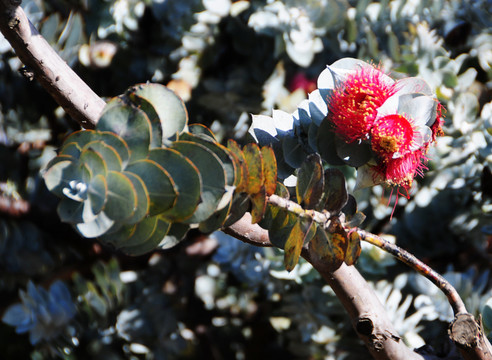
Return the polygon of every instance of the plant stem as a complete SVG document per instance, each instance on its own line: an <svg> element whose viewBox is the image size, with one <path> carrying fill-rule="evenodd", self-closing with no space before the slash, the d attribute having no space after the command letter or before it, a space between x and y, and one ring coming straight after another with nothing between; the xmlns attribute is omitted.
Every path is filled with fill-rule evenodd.
<svg viewBox="0 0 492 360"><path fill-rule="evenodd" d="M357 228L356 230L362 240L374 245L389 253L427 278L441 290L447 297L455 315L462 313L468 313L463 301L454 287L445 279L431 268L406 250L402 249L395 245L378 236ZM323 225L327 223L331 215L328 213L324 213L313 210L305 210L298 204L290 200L272 194L267 201L271 204L277 206L297 215L297 216L310 218L314 221Z"/></svg>
<svg viewBox="0 0 492 360"><path fill-rule="evenodd" d="M467 311L463 301L454 287L443 277L426 264L407 251L388 241L381 237L360 229L356 229L361 239L389 253L397 258L404 263L409 266L428 279L444 293L453 309L455 316L461 313L467 313Z"/></svg>

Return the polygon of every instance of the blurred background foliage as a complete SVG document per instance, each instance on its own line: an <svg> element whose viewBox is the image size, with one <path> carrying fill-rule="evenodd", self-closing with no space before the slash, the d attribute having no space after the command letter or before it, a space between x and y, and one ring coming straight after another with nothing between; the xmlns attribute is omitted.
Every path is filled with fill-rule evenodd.
<svg viewBox="0 0 492 360"><path fill-rule="evenodd" d="M231 138L243 142L253 114L270 114L273 107L289 112L316 87L315 79L325 66L346 55L374 62L396 77L401 74L424 77L447 109L444 134L430 152L429 171L415 185L408 200L401 197L391 220L390 194L377 187L355 192L359 207L367 216L362 228L388 237L427 262L455 285L473 314L481 313L489 336L492 329L492 215L492 4L491 0L461 1L400 1L286 0L282 1L178 0L34 0L22 2L27 15L54 48L100 96L110 97L123 93L130 85L148 81L164 83L185 100L191 121L210 126L221 142ZM0 340L3 359L191 359L365 359L370 357L356 336L335 295L308 263L302 262L289 274L283 268L281 250L250 247L219 232L206 237L193 231L176 248L132 258L77 235L70 226L60 222L56 214L57 200L47 191L40 174L65 136L78 128L21 65L6 40L0 38L0 289ZM374 247L365 245L357 266L374 287L408 346L432 345L438 354L451 353L445 331L451 312L446 300L425 280ZM349 168L345 173L350 190L356 178Z"/></svg>

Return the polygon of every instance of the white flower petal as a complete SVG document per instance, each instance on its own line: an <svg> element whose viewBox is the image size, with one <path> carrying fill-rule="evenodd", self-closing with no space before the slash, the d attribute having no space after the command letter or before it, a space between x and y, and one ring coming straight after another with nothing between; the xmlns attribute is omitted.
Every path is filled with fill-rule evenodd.
<svg viewBox="0 0 492 360"><path fill-rule="evenodd" d="M333 74L331 70L327 67L326 69L322 71L318 78L317 83L317 87L320 89L334 89L335 85Z"/></svg>
<svg viewBox="0 0 492 360"><path fill-rule="evenodd" d="M398 114L404 114L411 118L416 126L420 127L434 122L437 114L437 102L434 98L427 96L417 96L408 101L403 101L399 104L398 109ZM404 99L408 96L406 95L399 97Z"/></svg>
<svg viewBox="0 0 492 360"><path fill-rule="evenodd" d="M390 96L377 110L377 114L378 112L377 118L379 118L392 114L396 114L398 109L399 103L400 100L398 96Z"/></svg>
<svg viewBox="0 0 492 360"><path fill-rule="evenodd" d="M363 165L357 169L357 176L356 181L353 192L354 191L382 183L383 179L374 172L371 166L367 165Z"/></svg>
<svg viewBox="0 0 492 360"><path fill-rule="evenodd" d="M408 77L410 78L405 78L397 81L395 86L397 90L396 95L400 95L414 93L419 93L430 96L434 96L431 89L427 82L422 79L414 77Z"/></svg>
<svg viewBox="0 0 492 360"><path fill-rule="evenodd" d="M354 70L364 67L365 68L373 68L373 66L361 60L353 58L343 58L334 62L330 67L339 69Z"/></svg>
<svg viewBox="0 0 492 360"><path fill-rule="evenodd" d="M420 127L416 133L415 134L412 145L411 144L410 150L413 151L417 150L423 146L425 144L430 142L432 137L432 132L430 128L424 125L424 126Z"/></svg>
<svg viewBox="0 0 492 360"><path fill-rule="evenodd" d="M335 75L335 78L340 78L344 77L349 73L363 69L370 69L376 72L380 73L381 79L384 83L390 86L396 82L392 78L385 74L381 71L370 64L361 60L352 58L344 58L335 62L331 65L329 67Z"/></svg>

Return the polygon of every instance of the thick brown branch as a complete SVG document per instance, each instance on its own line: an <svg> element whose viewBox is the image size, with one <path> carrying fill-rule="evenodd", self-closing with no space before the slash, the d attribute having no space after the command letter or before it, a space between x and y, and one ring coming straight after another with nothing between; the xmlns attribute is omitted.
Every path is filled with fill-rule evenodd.
<svg viewBox="0 0 492 360"><path fill-rule="evenodd" d="M260 227L259 225L251 223L251 215L247 212L240 220L228 227L222 230L226 233L244 242L248 243L252 245L263 247L269 247L273 246L269 239L268 231Z"/></svg>
<svg viewBox="0 0 492 360"><path fill-rule="evenodd" d="M405 346L387 315L386 311L374 292L354 266L348 266L344 264L334 272L328 272L323 270L323 264L319 264L313 261L311 263L332 288L348 313L352 323L358 335L364 342L374 359L385 359L389 360L402 359L409 360L423 359L425 358ZM309 255L303 253L303 257L310 261Z"/></svg>
<svg viewBox="0 0 492 360"><path fill-rule="evenodd" d="M465 360L492 360L492 347L486 336L485 336L481 321L482 320L476 321L473 315L466 313L462 313L457 315L448 328L448 332L451 339L456 345Z"/></svg>
<svg viewBox="0 0 492 360"><path fill-rule="evenodd" d="M410 349L401 341L384 308L371 288L355 267L343 265L334 272L327 271L326 267L322 262L317 262L310 255L307 249L303 249L302 256L311 263L332 288L350 316L351 321L358 335L364 342L375 359L396 360L421 360L425 358ZM223 231L247 243L258 246L272 246L269 240L268 232L257 225L251 224L251 216L247 213L243 218Z"/></svg>
<svg viewBox="0 0 492 360"><path fill-rule="evenodd" d="M0 30L16 52L18 57L45 89L66 112L84 128L92 128L97 122L105 103L100 97L96 95L60 57L39 33L27 18L23 10L20 6L20 1L10 0L0 0Z"/></svg>

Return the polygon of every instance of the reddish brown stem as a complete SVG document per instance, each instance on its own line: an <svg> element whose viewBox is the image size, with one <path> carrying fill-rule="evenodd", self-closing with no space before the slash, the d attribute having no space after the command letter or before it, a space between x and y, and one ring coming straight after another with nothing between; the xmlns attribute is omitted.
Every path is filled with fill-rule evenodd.
<svg viewBox="0 0 492 360"><path fill-rule="evenodd" d="M444 278L427 265L410 253L394 244L388 241L383 238L363 230L357 228L357 232L362 240L374 245L389 253L427 278L434 284L446 295L455 315L462 313L467 313L465 305L455 288Z"/></svg>

